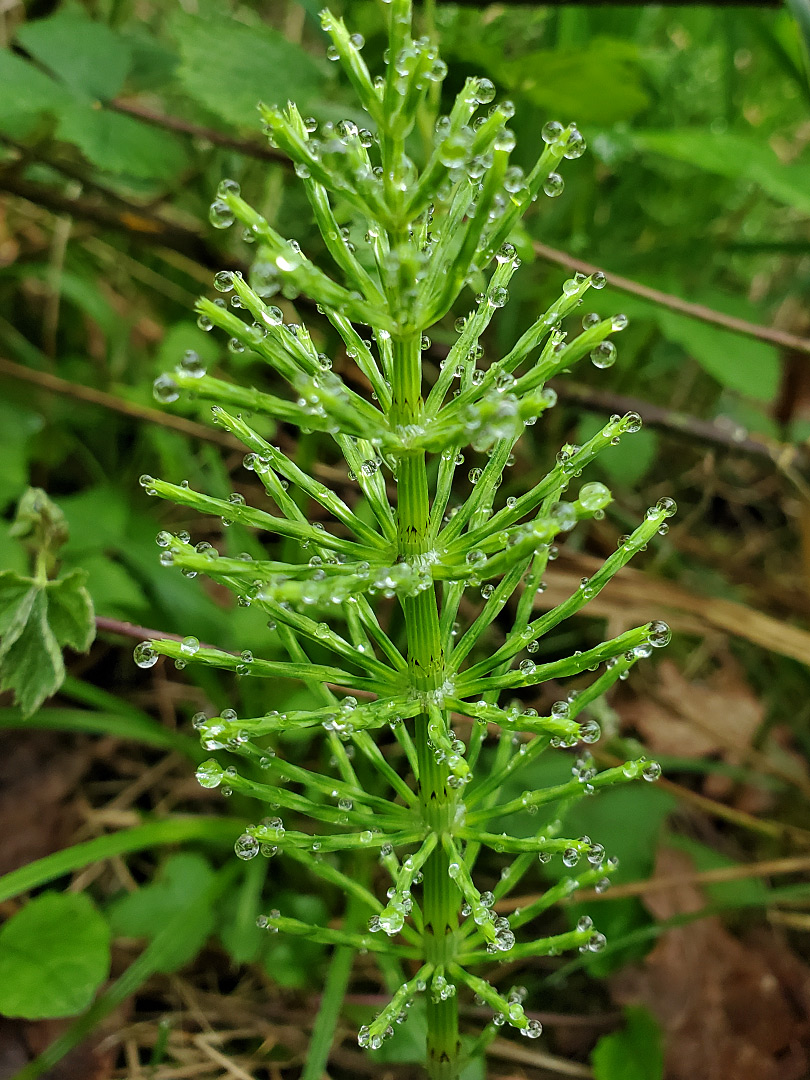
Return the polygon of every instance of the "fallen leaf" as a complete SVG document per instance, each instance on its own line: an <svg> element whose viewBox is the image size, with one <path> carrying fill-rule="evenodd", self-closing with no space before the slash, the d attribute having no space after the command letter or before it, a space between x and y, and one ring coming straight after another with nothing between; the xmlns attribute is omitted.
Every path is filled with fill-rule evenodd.
<svg viewBox="0 0 810 1080"><path fill-rule="evenodd" d="M744 748L750 745L763 720L764 707L751 690L735 661L727 656L722 666L707 680L698 682L687 680L672 661L663 661L657 666L652 696L639 697L623 706L622 715L640 732L650 752L678 756L700 757L715 754L730 762L738 761Z"/></svg>
<svg viewBox="0 0 810 1080"><path fill-rule="evenodd" d="M612 996L619 1004L643 1004L654 1014L666 1035L666 1080L804 1080L810 1073L810 969L787 949L771 931L761 931L743 942L730 934L715 916L666 932L642 964L622 971L611 979ZM700 909L706 902L696 885L687 884L650 893L644 904L659 919ZM684 853L663 849L659 854L654 877L692 873L694 864Z"/></svg>

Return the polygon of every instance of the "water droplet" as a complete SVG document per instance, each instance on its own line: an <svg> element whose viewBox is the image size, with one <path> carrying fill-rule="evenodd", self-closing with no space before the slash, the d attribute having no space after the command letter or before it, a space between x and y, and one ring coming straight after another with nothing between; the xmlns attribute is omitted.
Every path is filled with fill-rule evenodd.
<svg viewBox="0 0 810 1080"><path fill-rule="evenodd" d="M180 646L181 652L188 656L192 656L196 654L200 647L200 642L195 636L188 636L182 640Z"/></svg>
<svg viewBox="0 0 810 1080"><path fill-rule="evenodd" d="M486 78L479 78L476 83L473 89L474 98L480 104L487 104L493 101L496 93L496 89L492 81Z"/></svg>
<svg viewBox="0 0 810 1080"><path fill-rule="evenodd" d="M548 176L543 185L543 190L546 195L553 198L561 195L564 189L564 182L563 178L559 173L551 172Z"/></svg>
<svg viewBox="0 0 810 1080"><path fill-rule="evenodd" d="M660 778L662 771L661 765L657 762L650 762L643 767L641 775L643 779L649 782L653 782Z"/></svg>
<svg viewBox="0 0 810 1080"><path fill-rule="evenodd" d="M248 833L244 833L237 838L234 847L234 851L238 858L247 861L254 858L259 854L261 846L258 840Z"/></svg>
<svg viewBox="0 0 810 1080"><path fill-rule="evenodd" d="M593 482L585 485L580 489L579 493L578 500L583 509L589 512L593 512L604 508L611 500L611 494L608 488L604 484L597 482Z"/></svg>
<svg viewBox="0 0 810 1080"><path fill-rule="evenodd" d="M167 374L162 374L155 379L153 383L153 395L156 400L162 403L171 403L179 399L180 393L179 388L173 379Z"/></svg>
<svg viewBox="0 0 810 1080"><path fill-rule="evenodd" d="M611 340L604 340L595 346L590 353L590 358L594 366L600 369L606 369L612 366L616 362L617 351L615 346Z"/></svg>
<svg viewBox="0 0 810 1080"><path fill-rule="evenodd" d="M211 204L209 211L209 221L216 229L225 229L232 225L234 221L234 216L233 212L228 204L222 200L218 199Z"/></svg>
<svg viewBox="0 0 810 1080"><path fill-rule="evenodd" d="M542 139L545 143L550 144L557 142L564 131L564 127L560 122L552 120L546 123L541 130L541 135Z"/></svg>
<svg viewBox="0 0 810 1080"><path fill-rule="evenodd" d="M586 149L586 143L584 138L577 128L572 125L565 143L565 148L564 157L567 159L576 159L582 156Z"/></svg>
<svg viewBox="0 0 810 1080"><path fill-rule="evenodd" d="M662 621L657 620L650 623L648 627L648 635L647 639L650 645L656 648L664 647L668 645L671 639L671 631L669 625Z"/></svg>
<svg viewBox="0 0 810 1080"><path fill-rule="evenodd" d="M159 655L150 641L145 641L138 644L134 649L133 656L136 665L140 668L148 669L152 667L158 662Z"/></svg>
<svg viewBox="0 0 810 1080"><path fill-rule="evenodd" d="M183 373L194 378L200 378L206 374L206 366L199 354L193 350L187 350L180 359L180 368Z"/></svg>
<svg viewBox="0 0 810 1080"><path fill-rule="evenodd" d="M201 764L196 771L196 778L198 782L203 788L210 789L217 788L222 782L224 771L218 762L213 759L209 759Z"/></svg>

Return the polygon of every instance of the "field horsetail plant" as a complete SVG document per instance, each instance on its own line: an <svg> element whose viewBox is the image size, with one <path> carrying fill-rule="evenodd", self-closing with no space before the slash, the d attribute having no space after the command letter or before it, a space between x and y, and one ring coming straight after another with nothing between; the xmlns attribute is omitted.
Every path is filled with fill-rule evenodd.
<svg viewBox="0 0 810 1080"><path fill-rule="evenodd" d="M272 661L201 646L196 638L148 640L136 648L136 663L148 668L162 655L258 678L304 680L316 699L308 709L279 713L270 681L265 716L194 717L205 749L230 751L243 767L208 760L197 771L201 785L255 797L273 813L236 840L236 855L289 858L348 895L348 913L341 929L307 925L274 909L259 918L261 927L376 956L392 997L357 1037L361 1046L378 1049L420 994L427 1004L427 1073L434 1080L454 1080L463 1068L457 997L469 994L490 1012L489 1032L506 1023L533 1040L542 1026L525 1015L521 988L502 994L481 973L494 961L603 949L606 940L586 916L569 932L539 938L521 933L552 905L583 887L605 888L614 862L588 837L564 837L559 819L524 839L491 830L494 822L556 803L557 813L611 785L658 777L659 766L643 758L598 772L589 748L601 734L587 707L670 637L666 624L655 621L552 662L535 662L541 639L578 611L665 526L676 506L663 498L591 578L564 602L535 618L535 602L559 535L604 512L612 497L603 483L576 481L600 451L640 428L638 415L615 416L585 445L564 445L545 478L503 504L497 493L519 437L556 403L547 381L585 358L604 369L616 358L611 337L627 320L578 314L582 332L570 332L587 292L605 285L604 275L575 275L506 355L483 365L482 334L508 299L509 281L520 265L509 235L535 200L561 192L560 164L583 154L585 143L576 127L549 121L542 130L543 151L529 173L510 163L512 109L486 78L468 78L450 113L435 120L432 145L419 168L405 148L446 70L432 41L412 38L410 0L392 0L385 74L373 79L362 57L363 40L327 10L322 15L330 59L341 63L369 119L365 130L350 120L319 125L292 105L260 108L268 137L293 160L333 266L328 274L252 209L232 180L221 182L210 218L219 229L238 222L256 246L251 279L223 269L213 283L225 296L198 301L199 326L226 332L232 351L252 350L289 384L292 393L282 396L212 378L193 352L154 384L157 399L169 403L185 392L213 402L214 419L246 447L245 465L262 484L275 510L250 507L239 494L223 500L145 475L146 492L282 541L267 559L229 558L183 534L160 533L161 560L191 577L204 574L268 616L289 659ZM354 497L341 498L264 438L244 417L331 435L346 463ZM340 378L303 324L287 325L272 296L311 299L345 345L352 377ZM568 782L506 798L500 793L550 746L570 749L573 775ZM509 918L493 910L537 865L558 859L571 872ZM277 735L320 728L335 776L284 760ZM456 339L439 368L421 362L431 326L447 318L467 286L482 288L469 312L455 319ZM484 848L511 858L493 891L478 891L476 864ZM584 675L542 715L526 704L542 684ZM386 896L375 893L374 858L391 880ZM308 499L325 512L329 525L309 523ZM356 247L332 206L350 210ZM484 454L480 468L465 464L467 448ZM458 471L464 498L452 500ZM461 620L466 595L475 617Z"/></svg>

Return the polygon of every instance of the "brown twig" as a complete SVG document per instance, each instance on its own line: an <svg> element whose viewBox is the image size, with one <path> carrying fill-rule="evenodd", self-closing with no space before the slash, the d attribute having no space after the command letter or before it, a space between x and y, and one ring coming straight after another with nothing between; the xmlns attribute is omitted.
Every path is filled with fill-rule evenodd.
<svg viewBox="0 0 810 1080"><path fill-rule="evenodd" d="M188 436L218 444L230 450L245 448L226 432L207 427L194 421L122 399L100 390L70 381L43 371L33 369L4 358L0 357L0 374L28 383L48 392L55 393L114 411L131 418L157 424Z"/></svg>
<svg viewBox="0 0 810 1080"><path fill-rule="evenodd" d="M241 139L204 126L192 123L177 117L155 112L139 104L121 99L117 99L109 103L109 107L115 111L129 115L153 126L204 140L214 145L239 152L251 157L261 160L273 161L291 169L293 163L283 152L257 140Z"/></svg>
<svg viewBox="0 0 810 1080"><path fill-rule="evenodd" d="M810 340L781 330L752 323L717 311L701 304L694 303L608 271L604 271L611 286L697 320L761 340L782 348L789 349L810 355ZM599 271L598 267L536 241L532 247L539 257L568 269L589 275Z"/></svg>
<svg viewBox="0 0 810 1080"><path fill-rule="evenodd" d="M609 414L616 413L637 412L647 426L665 431L669 434L771 462L781 470L792 468L806 474L810 469L807 453L805 447L767 441L762 437L753 437L739 425L731 424L726 425L716 420L705 420L632 397L564 380L552 380L551 384L561 399L575 403L587 409Z"/></svg>
<svg viewBox="0 0 810 1080"><path fill-rule="evenodd" d="M27 180L5 170L0 176L0 191L26 200L58 214L66 214L127 235L133 238L176 251L210 269L221 267L223 255L211 245L200 232L169 221L153 211L127 204L114 208L84 197L72 197L52 186Z"/></svg>

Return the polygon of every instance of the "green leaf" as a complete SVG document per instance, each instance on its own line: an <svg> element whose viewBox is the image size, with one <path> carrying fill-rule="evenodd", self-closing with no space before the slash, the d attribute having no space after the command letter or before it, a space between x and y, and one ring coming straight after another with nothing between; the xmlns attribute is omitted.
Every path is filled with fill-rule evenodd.
<svg viewBox="0 0 810 1080"><path fill-rule="evenodd" d="M747 185L754 184L772 198L805 214L810 214L810 165L806 162L782 163L763 138L754 136L728 133L714 133L700 129L682 129L673 131L636 133L632 138L637 148L656 153Z"/></svg>
<svg viewBox="0 0 810 1080"><path fill-rule="evenodd" d="M127 80L127 91L134 92L154 90L167 84L173 76L179 61L176 52L154 37L138 30L126 30L123 35L131 51L131 65Z"/></svg>
<svg viewBox="0 0 810 1080"><path fill-rule="evenodd" d="M144 617L150 610L149 602L140 584L123 564L105 555L93 555L83 559L81 565L87 573L87 590L91 596L94 608L100 615L130 619Z"/></svg>
<svg viewBox="0 0 810 1080"><path fill-rule="evenodd" d="M9 570L0 572L0 690L12 690L23 715L29 716L62 685L65 673L61 647L66 645L78 651L87 651L94 637L95 627L92 601L84 585L86 574L80 569L54 581L40 581Z"/></svg>
<svg viewBox="0 0 810 1080"><path fill-rule="evenodd" d="M77 146L88 160L104 171L144 179L165 179L173 177L182 170L186 161L185 151L177 139L169 133L155 128L129 116L77 102L66 106L59 119L57 137Z"/></svg>
<svg viewBox="0 0 810 1080"><path fill-rule="evenodd" d="M27 135L33 123L44 114L55 114L61 107L65 93L53 79L9 50L0 48L0 129L13 137L23 138Z"/></svg>
<svg viewBox="0 0 810 1080"><path fill-rule="evenodd" d="M626 435L622 438L617 446L608 446L599 454L594 467L603 470L614 484L620 483L632 486L641 481L656 460L659 442L657 432L643 427L639 432ZM604 417L587 416L580 423L578 429L578 441L583 444L604 428Z"/></svg>
<svg viewBox="0 0 810 1080"><path fill-rule="evenodd" d="M0 475L0 512L11 502L19 500L27 486L29 472L28 465L30 453L31 436L43 427L42 417L10 402L0 402L0 455L3 465Z"/></svg>
<svg viewBox="0 0 810 1080"><path fill-rule="evenodd" d="M188 905L190 897L200 897L211 887L215 874L209 863L200 855L189 853L179 853L166 860L152 883L114 903L109 910L110 922L115 933L133 937L147 937L152 941L176 911ZM197 904L190 907L181 932L176 935L172 947L162 958L160 970L168 973L180 968L196 956L212 932L215 922L213 906L209 903L205 905Z"/></svg>
<svg viewBox="0 0 810 1080"><path fill-rule="evenodd" d="M595 1080L663 1080L663 1057L661 1033L655 1020L645 1008L631 1007L626 1010L627 1024L624 1030L603 1036L596 1045L591 1058Z"/></svg>
<svg viewBox="0 0 810 1080"><path fill-rule="evenodd" d="M82 1012L91 1004L97 990L110 971L110 931L107 923L86 894L47 892L33 899L0 928L0 1013L7 1016L34 1019L69 1016Z"/></svg>
<svg viewBox="0 0 810 1080"><path fill-rule="evenodd" d="M228 123L255 128L258 122L257 103L262 100L270 104L295 100L300 106L313 100L323 79L323 68L304 50L285 39L281 33L266 25L248 26L233 19L205 18L179 13L171 19L171 27L176 37L182 61L177 77L192 98Z"/></svg>
<svg viewBox="0 0 810 1080"><path fill-rule="evenodd" d="M772 401L777 393L781 372L778 350L772 346L749 337L704 323L690 317L659 309L656 318L663 332L668 339L681 345L705 370L723 386L759 401Z"/></svg>
<svg viewBox="0 0 810 1080"><path fill-rule="evenodd" d="M94 21L77 11L61 11L48 18L26 23L17 31L17 41L37 60L75 93L92 100L106 100L114 97L122 87L131 62L131 53L126 41L103 23Z"/></svg>
<svg viewBox="0 0 810 1080"><path fill-rule="evenodd" d="M0 648L0 690L12 690L16 701L24 716L29 716L38 709L43 702L57 690L63 681L65 672L61 650L48 622L48 605L46 592L32 583L30 591L32 598L24 626L13 636L16 626L11 627L12 633L4 634Z"/></svg>
<svg viewBox="0 0 810 1080"><path fill-rule="evenodd" d="M0 572L0 635L6 647L19 637L29 617L36 590L32 579L10 570ZM0 659L3 653L3 646L0 644Z"/></svg>
<svg viewBox="0 0 810 1080"><path fill-rule="evenodd" d="M766 906L768 902L768 889L762 879L754 877L750 878L741 877L737 880L722 882L707 883L700 885L710 901L716 904L731 907L742 902L755 906ZM698 841L686 836L674 834L666 837L666 846L674 848L690 856L698 872L702 872L739 866L738 862Z"/></svg>
<svg viewBox="0 0 810 1080"><path fill-rule="evenodd" d="M565 47L532 51L516 60L509 59L496 64L495 76L514 92L522 94L529 101L551 115L575 116L581 124L607 125L632 118L648 106L649 98L642 84L636 48L630 42L605 37L593 39L582 47ZM493 70L491 57L487 66Z"/></svg>
<svg viewBox="0 0 810 1080"><path fill-rule="evenodd" d="M95 625L93 603L85 584L87 579L86 571L78 569L61 578L47 584L48 622L60 646L68 646L78 652L84 652L88 650L95 636Z"/></svg>

